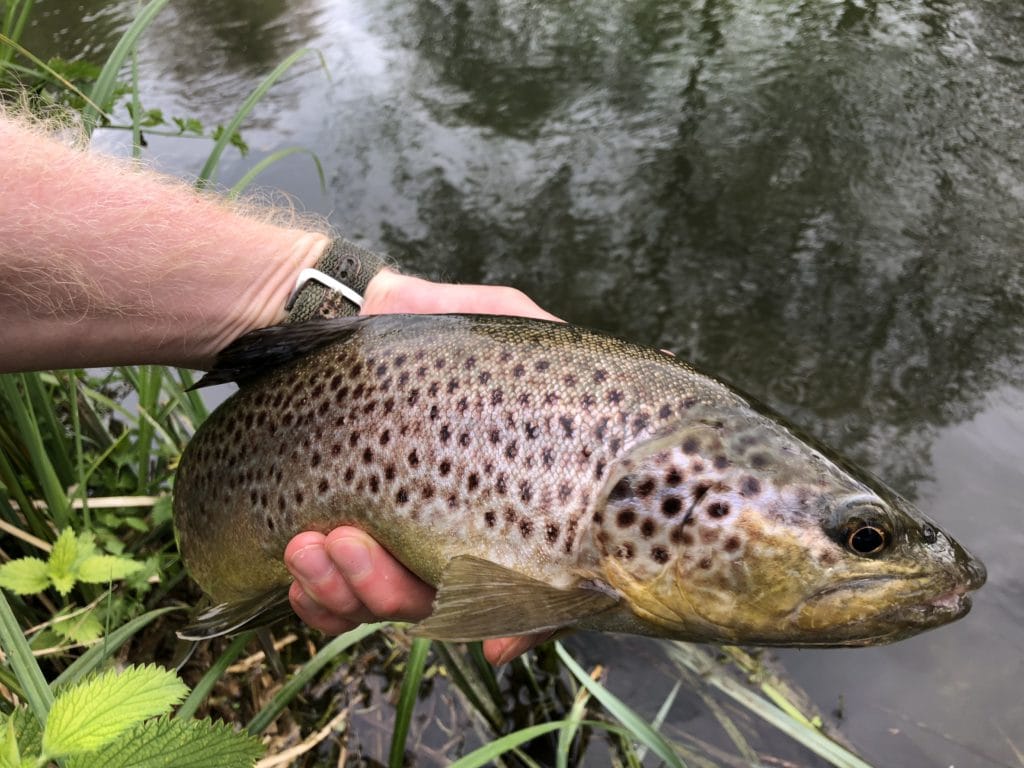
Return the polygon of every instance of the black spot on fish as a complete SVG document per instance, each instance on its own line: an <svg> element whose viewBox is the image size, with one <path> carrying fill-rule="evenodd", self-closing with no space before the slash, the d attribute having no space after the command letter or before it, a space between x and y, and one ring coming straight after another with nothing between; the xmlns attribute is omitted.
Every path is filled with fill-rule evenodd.
<svg viewBox="0 0 1024 768"><path fill-rule="evenodd" d="M407 400L407 404L411 406L416 404L419 399L419 390L415 388L410 391Z"/></svg>
<svg viewBox="0 0 1024 768"><path fill-rule="evenodd" d="M468 408L468 398L462 396L457 404L457 409L460 413L464 413Z"/></svg>
<svg viewBox="0 0 1024 768"><path fill-rule="evenodd" d="M425 377L428 371L427 366L420 366L417 370L417 376L421 378Z"/></svg>
<svg viewBox="0 0 1024 768"><path fill-rule="evenodd" d="M707 556L701 559L698 564L701 569L706 570L711 569L713 562L711 557Z"/></svg>
<svg viewBox="0 0 1024 768"><path fill-rule="evenodd" d="M463 432L459 438L459 442L461 446L466 447L470 444L471 439L469 433Z"/></svg>
<svg viewBox="0 0 1024 768"><path fill-rule="evenodd" d="M447 424L442 426L439 432L440 439L444 443L448 442L452 434L450 429Z"/></svg>
<svg viewBox="0 0 1024 768"><path fill-rule="evenodd" d="M631 560L635 555L635 546L630 542L623 542L617 547L615 555L618 559Z"/></svg>
<svg viewBox="0 0 1024 768"><path fill-rule="evenodd" d="M663 500L661 510L662 508L662 514L667 518L672 518L680 512L682 508L682 503L679 497L675 496L669 496Z"/></svg>
<svg viewBox="0 0 1024 768"><path fill-rule="evenodd" d="M517 520L517 515L515 509L511 507L506 507L504 512L504 516L505 520L509 523L513 523Z"/></svg>
<svg viewBox="0 0 1024 768"><path fill-rule="evenodd" d="M513 373L514 377L519 378L525 375L525 367L521 364L517 364L513 369L512 373Z"/></svg>
<svg viewBox="0 0 1024 768"><path fill-rule="evenodd" d="M420 461L417 451L414 449L407 455L407 461L411 467L415 467L419 465Z"/></svg>
<svg viewBox="0 0 1024 768"><path fill-rule="evenodd" d="M404 354L398 354L394 359L394 364L396 367L400 367L404 366L407 361L407 356Z"/></svg>
<svg viewBox="0 0 1024 768"><path fill-rule="evenodd" d="M476 364L476 360L475 356L470 356L465 359L464 363L464 367L466 370L470 370L474 368Z"/></svg>
<svg viewBox="0 0 1024 768"><path fill-rule="evenodd" d="M275 396L273 400L272 404L275 409L280 408L284 398L283 392L278 391Z"/></svg>
<svg viewBox="0 0 1024 768"><path fill-rule="evenodd" d="M250 498L251 506L256 506L258 501L258 494L256 490L252 490L250 493Z"/></svg>
<svg viewBox="0 0 1024 768"><path fill-rule="evenodd" d="M548 448L544 448L542 452L541 459L542 457L542 462L545 468L551 468L554 463L554 455L552 449Z"/></svg>
<svg viewBox="0 0 1024 768"><path fill-rule="evenodd" d="M362 455L363 462L368 464L373 461L373 451L369 448L365 448Z"/></svg>
<svg viewBox="0 0 1024 768"><path fill-rule="evenodd" d="M563 380L564 384L568 387L574 387L577 382L577 378L574 374L571 373L564 375Z"/></svg>
<svg viewBox="0 0 1024 768"><path fill-rule="evenodd" d="M645 430L649 425L649 415L645 413L640 413L633 419L633 426L634 434L638 434Z"/></svg>
<svg viewBox="0 0 1024 768"><path fill-rule="evenodd" d="M720 532L718 528L710 527L712 528L704 528L700 529L700 536L702 541L706 543L712 543L718 539Z"/></svg>
<svg viewBox="0 0 1024 768"><path fill-rule="evenodd" d="M456 509L458 506L458 497L454 494L448 496L446 501L449 509Z"/></svg>
<svg viewBox="0 0 1024 768"><path fill-rule="evenodd" d="M285 412L282 418L282 424L285 426L290 426L293 420L293 416L291 412Z"/></svg>
<svg viewBox="0 0 1024 768"><path fill-rule="evenodd" d="M595 406L597 401L595 396L590 393L586 393L581 398L581 405L586 411L594 406Z"/></svg>
<svg viewBox="0 0 1024 768"><path fill-rule="evenodd" d="M315 452L311 455L310 460L311 466L314 467L318 466L321 462L321 455L319 452Z"/></svg>
<svg viewBox="0 0 1024 768"><path fill-rule="evenodd" d="M401 504L406 504L409 500L409 494L405 488L400 488L396 493L395 497L396 503Z"/></svg>
<svg viewBox="0 0 1024 768"><path fill-rule="evenodd" d="M494 511L490 510L485 512L484 517L485 522L488 527L494 527L496 520L496 515Z"/></svg>
<svg viewBox="0 0 1024 768"><path fill-rule="evenodd" d="M375 494L379 492L380 486L380 482L379 478L376 474L372 474L369 480L369 487L371 492Z"/></svg>
<svg viewBox="0 0 1024 768"><path fill-rule="evenodd" d="M564 483L559 486L558 497L561 502L565 502L571 496L572 490L571 485Z"/></svg>
<svg viewBox="0 0 1024 768"><path fill-rule="evenodd" d="M439 416L439 409L437 405L432 405L430 409L429 416L431 420L436 420Z"/></svg>
<svg viewBox="0 0 1024 768"><path fill-rule="evenodd" d="M352 467L348 467L344 474L344 480L347 484L351 484L352 480L354 479L355 473L354 469Z"/></svg>
<svg viewBox="0 0 1024 768"><path fill-rule="evenodd" d="M607 371L603 369L596 369L593 374L593 379L595 383L602 383L607 379L608 375Z"/></svg>
<svg viewBox="0 0 1024 768"><path fill-rule="evenodd" d="M484 371L479 374L478 378L479 384L485 385L489 383L492 377L490 372Z"/></svg>
<svg viewBox="0 0 1024 768"><path fill-rule="evenodd" d="M667 563L670 558L669 552L663 546L655 546L651 548L651 557L654 562L661 564Z"/></svg>
<svg viewBox="0 0 1024 768"><path fill-rule="evenodd" d="M533 522L528 519L524 518L519 521L519 528L521 533L524 538L528 538L532 534L533 528Z"/></svg>
<svg viewBox="0 0 1024 768"><path fill-rule="evenodd" d="M670 486L677 486L683 481L683 475L678 468L674 467L667 472L665 480L666 484Z"/></svg>
<svg viewBox="0 0 1024 768"><path fill-rule="evenodd" d="M448 394L453 394L459 387L459 382L455 379L451 379L448 383L447 390Z"/></svg>
<svg viewBox="0 0 1024 768"><path fill-rule="evenodd" d="M560 529L558 525L554 523L547 523L545 527L545 535L548 542L553 543L557 541L560 531Z"/></svg>
<svg viewBox="0 0 1024 768"><path fill-rule="evenodd" d="M434 497L435 491L434 486L426 482L421 488L421 496L424 500L428 500Z"/></svg>
<svg viewBox="0 0 1024 768"><path fill-rule="evenodd" d="M518 452L518 446L516 440L510 440L507 444L505 449L505 453L506 457L510 459L514 459Z"/></svg>
<svg viewBox="0 0 1024 768"><path fill-rule="evenodd" d="M410 378L410 374L406 371L403 371L398 378L398 383L399 387L404 387L408 382Z"/></svg>
<svg viewBox="0 0 1024 768"><path fill-rule="evenodd" d="M503 495L507 493L507 479L505 473L499 473L498 478L497 476L495 487L497 492Z"/></svg>
<svg viewBox="0 0 1024 768"><path fill-rule="evenodd" d="M502 389L497 388L492 391L491 396L491 405L498 405L502 403L504 399L504 394Z"/></svg>
<svg viewBox="0 0 1024 768"><path fill-rule="evenodd" d="M380 445L384 446L388 444L390 440L390 432L387 428L381 434L379 439Z"/></svg>
<svg viewBox="0 0 1024 768"><path fill-rule="evenodd" d="M555 392L546 392L544 399L544 405L553 405L558 402L559 398L558 394Z"/></svg>
<svg viewBox="0 0 1024 768"><path fill-rule="evenodd" d="M266 517L266 524L269 531L273 532L275 528L274 522L272 516L268 515Z"/></svg>
<svg viewBox="0 0 1024 768"><path fill-rule="evenodd" d="M396 473L396 468L392 463L386 466L384 475L386 480L391 481L395 479Z"/></svg>
<svg viewBox="0 0 1024 768"><path fill-rule="evenodd" d="M537 361L534 366L536 371L541 372L546 371L550 366L550 362L542 359Z"/></svg>
<svg viewBox="0 0 1024 768"><path fill-rule="evenodd" d="M668 419L672 414L672 407L668 404L663 404L659 410L659 418L662 420Z"/></svg>
<svg viewBox="0 0 1024 768"><path fill-rule="evenodd" d="M451 463L447 460L443 460L439 465L439 472L443 477L449 474L451 470Z"/></svg>
<svg viewBox="0 0 1024 768"><path fill-rule="evenodd" d="M595 438L600 441L603 441L606 433L609 420L608 418L604 418L595 428L594 433Z"/></svg>
<svg viewBox="0 0 1024 768"><path fill-rule="evenodd" d="M572 438L574 431L572 418L563 415L559 417L559 422L564 432L564 436L567 438Z"/></svg>
<svg viewBox="0 0 1024 768"><path fill-rule="evenodd" d="M631 507L618 512L616 519L617 525L621 528L625 528L630 526L636 521L636 513Z"/></svg>
<svg viewBox="0 0 1024 768"><path fill-rule="evenodd" d="M395 400L393 397L389 397L384 403L384 410L387 415L393 412L395 404Z"/></svg>
<svg viewBox="0 0 1024 768"><path fill-rule="evenodd" d="M359 382L352 392L353 399L358 399L362 397L366 391L365 383Z"/></svg>
<svg viewBox="0 0 1024 768"><path fill-rule="evenodd" d="M723 455L716 455L713 462L716 469L722 470L728 467L730 463L727 457Z"/></svg>
<svg viewBox="0 0 1024 768"><path fill-rule="evenodd" d="M430 384L428 388L428 392L429 396L434 397L437 395L440 390L440 384L435 381Z"/></svg>
<svg viewBox="0 0 1024 768"><path fill-rule="evenodd" d="M693 454L697 452L699 448L699 442L694 438L690 437L683 441L682 448L683 452L687 454Z"/></svg>
<svg viewBox="0 0 1024 768"><path fill-rule="evenodd" d="M636 489L637 496L638 495L645 498L651 495L655 489L655 483L653 479L649 478L645 478Z"/></svg>
<svg viewBox="0 0 1024 768"><path fill-rule="evenodd" d="M446 361L443 357L439 357L434 361L434 365L435 369L439 370L443 369L446 365Z"/></svg>
<svg viewBox="0 0 1024 768"><path fill-rule="evenodd" d="M532 498L532 488L528 482L522 482L520 488L520 498L524 503L528 503Z"/></svg>
<svg viewBox="0 0 1024 768"><path fill-rule="evenodd" d="M727 504L720 502L714 502L708 506L708 514L713 518L721 518L726 516L730 513L730 509Z"/></svg>
<svg viewBox="0 0 1024 768"><path fill-rule="evenodd" d="M595 466L594 473L595 479L599 480L602 479L606 466L606 462L603 460L599 460Z"/></svg>
<svg viewBox="0 0 1024 768"><path fill-rule="evenodd" d="M329 489L329 481L326 479L321 479L318 486L318 489L321 494L326 493Z"/></svg>
<svg viewBox="0 0 1024 768"><path fill-rule="evenodd" d="M500 440L501 435L499 429L492 429L489 434L489 438L492 444L497 444Z"/></svg>
<svg viewBox="0 0 1024 768"><path fill-rule="evenodd" d="M768 466L770 460L768 456L764 454L758 453L751 456L750 461L752 467L756 469L762 469Z"/></svg>
<svg viewBox="0 0 1024 768"><path fill-rule="evenodd" d="M700 483L695 485L693 491L693 498L694 504L699 503L711 488L710 484Z"/></svg>
<svg viewBox="0 0 1024 768"><path fill-rule="evenodd" d="M299 490L295 492L295 500L298 505L304 504L304 496L303 491ZM266 502L264 496L264 505Z"/></svg>
<svg viewBox="0 0 1024 768"><path fill-rule="evenodd" d="M632 496L633 495L629 480L625 476L613 486L608 497L610 501L618 501Z"/></svg>
<svg viewBox="0 0 1024 768"><path fill-rule="evenodd" d="M738 550L741 544L741 542L739 538L735 536L729 536L725 541L723 545L726 552L734 552Z"/></svg>
<svg viewBox="0 0 1024 768"><path fill-rule="evenodd" d="M539 434L540 430L539 426L534 424L530 422L526 422L524 427L527 439L535 439Z"/></svg>
<svg viewBox="0 0 1024 768"><path fill-rule="evenodd" d="M470 473L467 479L467 487L470 492L476 490L479 485L479 475L475 473Z"/></svg>
<svg viewBox="0 0 1024 768"><path fill-rule="evenodd" d="M643 522L641 523L640 528L641 535L645 538L650 538L656 532L656 525L651 518L645 518Z"/></svg>
<svg viewBox="0 0 1024 768"><path fill-rule="evenodd" d="M761 485L759 480L752 476L745 476L741 482L741 494L748 497L758 495L761 491Z"/></svg>

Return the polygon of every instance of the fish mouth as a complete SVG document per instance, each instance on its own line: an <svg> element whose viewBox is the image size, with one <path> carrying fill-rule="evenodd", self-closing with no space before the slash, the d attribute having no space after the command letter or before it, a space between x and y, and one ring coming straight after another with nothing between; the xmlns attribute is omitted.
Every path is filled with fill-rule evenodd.
<svg viewBox="0 0 1024 768"><path fill-rule="evenodd" d="M976 579L948 586L948 582L936 583L935 577L875 575L854 578L819 589L803 601L794 612L797 616L805 610L834 603L840 605L848 600L852 603L864 597L866 607L872 603L884 603L882 608L851 615L841 634L849 633L845 639L835 638L826 645L867 645L891 642L960 619L970 611L972 606L971 592L978 587Z"/></svg>

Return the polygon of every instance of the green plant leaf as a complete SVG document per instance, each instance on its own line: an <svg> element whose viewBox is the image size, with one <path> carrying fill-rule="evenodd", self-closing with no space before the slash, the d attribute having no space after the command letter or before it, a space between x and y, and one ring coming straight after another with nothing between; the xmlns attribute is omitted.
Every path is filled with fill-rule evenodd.
<svg viewBox="0 0 1024 768"><path fill-rule="evenodd" d="M124 737L110 743L95 753L76 757L68 761L68 768L206 768L216 766L223 768L244 768L252 765L264 753L264 747L259 740L244 733L236 732L230 725L203 720L173 719L166 717L136 725Z"/></svg>
<svg viewBox="0 0 1024 768"><path fill-rule="evenodd" d="M78 553L78 542L73 529L65 528L58 537L49 556L48 567L49 574L54 586L62 596L66 596L71 590L75 583L74 566Z"/></svg>
<svg viewBox="0 0 1024 768"><path fill-rule="evenodd" d="M184 698L188 689L172 672L148 665L141 667L129 667L119 674L112 671L90 678L58 695L51 708L43 739L44 754L50 757L95 750L112 741L128 728L150 717L164 713Z"/></svg>
<svg viewBox="0 0 1024 768"><path fill-rule="evenodd" d="M143 568L143 564L126 558L109 555L93 555L82 561L77 574L79 580L88 583L96 583L105 584L111 581L125 578Z"/></svg>
<svg viewBox="0 0 1024 768"><path fill-rule="evenodd" d="M13 718L5 718L1 721L3 726L0 730L0 768L16 768L20 766L21 760Z"/></svg>
<svg viewBox="0 0 1024 768"><path fill-rule="evenodd" d="M54 631L63 637L76 643L89 644L99 638L103 632L103 626L93 610L72 616L55 620L52 626Z"/></svg>
<svg viewBox="0 0 1024 768"><path fill-rule="evenodd" d="M0 586L20 595L34 594L45 590L50 584L50 579L47 563L35 557L26 557L13 560L0 566Z"/></svg>

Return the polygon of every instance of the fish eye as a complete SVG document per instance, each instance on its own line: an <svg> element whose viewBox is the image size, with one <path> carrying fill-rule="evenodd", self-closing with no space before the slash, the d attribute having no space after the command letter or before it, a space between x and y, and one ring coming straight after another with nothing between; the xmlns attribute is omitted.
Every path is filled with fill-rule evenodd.
<svg viewBox="0 0 1024 768"><path fill-rule="evenodd" d="M886 531L874 525L862 524L851 528L847 536L846 545L854 552L860 555L867 556L878 554L885 548L888 541L888 536Z"/></svg>
<svg viewBox="0 0 1024 768"><path fill-rule="evenodd" d="M937 539L937 530L931 525L926 523L921 526L921 533L923 541L928 544L935 543Z"/></svg>

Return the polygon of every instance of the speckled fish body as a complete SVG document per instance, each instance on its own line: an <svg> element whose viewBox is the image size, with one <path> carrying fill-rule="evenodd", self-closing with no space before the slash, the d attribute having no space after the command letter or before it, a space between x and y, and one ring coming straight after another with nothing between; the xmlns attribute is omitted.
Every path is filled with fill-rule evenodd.
<svg viewBox="0 0 1024 768"><path fill-rule="evenodd" d="M192 575L216 602L243 605L286 588L290 579L280 560L287 541L299 531L352 524L363 528L420 577L441 588L434 615L420 627L424 635L465 640L570 625L712 641L789 645L848 645L892 641L964 615L970 606L968 593L984 581L984 568L953 540L883 485L833 460L726 386L663 353L568 325L507 317L393 315L319 322L252 333L227 350L212 377L240 379L242 388L203 423L182 458L175 486L175 518L181 552Z"/></svg>

